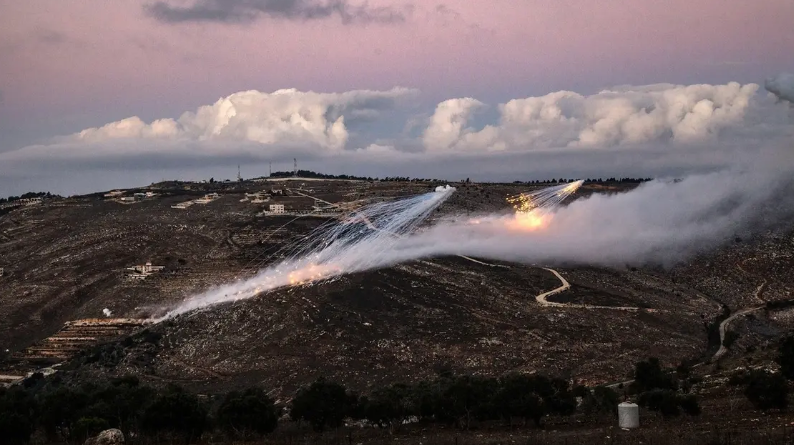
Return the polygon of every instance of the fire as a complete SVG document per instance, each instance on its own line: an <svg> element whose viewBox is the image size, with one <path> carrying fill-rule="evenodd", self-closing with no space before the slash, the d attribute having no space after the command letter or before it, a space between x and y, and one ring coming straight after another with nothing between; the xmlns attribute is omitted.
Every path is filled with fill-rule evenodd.
<svg viewBox="0 0 794 445"><path fill-rule="evenodd" d="M299 285L313 282L331 277L341 272L339 268L327 265L311 264L307 266L289 273L288 278L290 285Z"/></svg>
<svg viewBox="0 0 794 445"><path fill-rule="evenodd" d="M518 211L515 214L513 219L508 221L508 228L515 230L532 231L541 230L547 228L550 224L553 216L549 213L535 212L537 211L522 212Z"/></svg>

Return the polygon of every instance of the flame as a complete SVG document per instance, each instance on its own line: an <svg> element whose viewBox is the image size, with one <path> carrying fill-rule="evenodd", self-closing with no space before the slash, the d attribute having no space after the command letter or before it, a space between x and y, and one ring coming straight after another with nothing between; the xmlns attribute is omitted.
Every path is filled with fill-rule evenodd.
<svg viewBox="0 0 794 445"><path fill-rule="evenodd" d="M342 271L340 268L328 265L311 264L303 268L293 271L288 274L288 278L289 282L292 286L305 284L328 278L338 274Z"/></svg>
<svg viewBox="0 0 794 445"><path fill-rule="evenodd" d="M532 211L526 212L519 212L521 211L515 213L514 218L508 221L507 225L509 229L525 231L534 231L546 229L550 224L553 217L550 213Z"/></svg>

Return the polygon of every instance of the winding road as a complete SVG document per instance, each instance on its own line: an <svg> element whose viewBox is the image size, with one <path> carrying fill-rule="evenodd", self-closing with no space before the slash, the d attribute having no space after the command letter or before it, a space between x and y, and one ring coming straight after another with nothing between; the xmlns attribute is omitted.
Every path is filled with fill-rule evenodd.
<svg viewBox="0 0 794 445"><path fill-rule="evenodd" d="M733 314L721 322L719 327L720 341L720 347L713 357L712 362L719 360L727 351L728 349L725 345L725 339L727 328L732 321L736 318L764 308L766 304L761 297L761 295L767 283L766 279L762 284L758 286L754 294L754 298L761 302L757 305L745 308Z"/></svg>
<svg viewBox="0 0 794 445"><path fill-rule="evenodd" d="M603 309L627 311L636 311L643 310L649 312L659 312L659 310L635 307L617 306L604 306L573 303L563 303L548 301L547 297L563 292L570 289L571 285L560 273L553 269L549 268L542 268L554 274L561 282L562 285L550 291L539 294L536 296L536 300L541 306L548 307L561 307L570 308L593 309Z"/></svg>

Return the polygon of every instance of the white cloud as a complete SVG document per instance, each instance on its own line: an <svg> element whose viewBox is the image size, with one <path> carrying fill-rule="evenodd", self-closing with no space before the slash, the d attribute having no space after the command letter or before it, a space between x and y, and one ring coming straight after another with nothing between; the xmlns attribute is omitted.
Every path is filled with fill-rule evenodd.
<svg viewBox="0 0 794 445"><path fill-rule="evenodd" d="M794 103L794 75L787 73L783 73L769 78L765 81L765 88L780 99L789 101L789 102Z"/></svg>
<svg viewBox="0 0 794 445"><path fill-rule="evenodd" d="M640 87L621 87L586 96L571 91L559 91L543 96L512 100L499 106L501 116L498 125L489 125L478 131L466 127L471 111L468 99L450 100L439 105L424 138L426 148L434 150L520 150L555 147L571 147L594 148L659 142L676 145L716 141L721 132L732 127L742 125L760 86L753 84L730 83L725 85L702 85L680 86L663 84Z"/></svg>
<svg viewBox="0 0 794 445"><path fill-rule="evenodd" d="M424 145L429 149L439 149L448 148L457 142L462 138L471 133L471 129L465 128L465 126L472 115L477 109L482 108L485 104L473 98L461 98L447 100L438 104L427 128L424 133L423 138Z"/></svg>
<svg viewBox="0 0 794 445"><path fill-rule="evenodd" d="M346 115L356 119L376 119L381 110L392 107L397 99L411 94L413 90L395 88L388 91L355 90L343 93L326 93L304 92L293 89L265 93L253 90L235 93L210 105L200 107L194 112L187 112L177 119L160 119L147 124L136 116L110 123L98 128L88 128L72 136L72 141L93 143L119 139L160 139L170 141L218 141L251 142L268 145L279 144L311 144L331 150L342 150L348 142L349 134L345 122Z"/></svg>

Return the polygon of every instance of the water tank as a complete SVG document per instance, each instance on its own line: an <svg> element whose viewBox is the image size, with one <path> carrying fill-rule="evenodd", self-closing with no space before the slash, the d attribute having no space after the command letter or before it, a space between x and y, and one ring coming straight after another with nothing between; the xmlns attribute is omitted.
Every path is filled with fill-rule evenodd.
<svg viewBox="0 0 794 445"><path fill-rule="evenodd" d="M623 402L618 405L618 411L619 427L624 428L631 429L639 427L639 412L638 405L633 403Z"/></svg>

